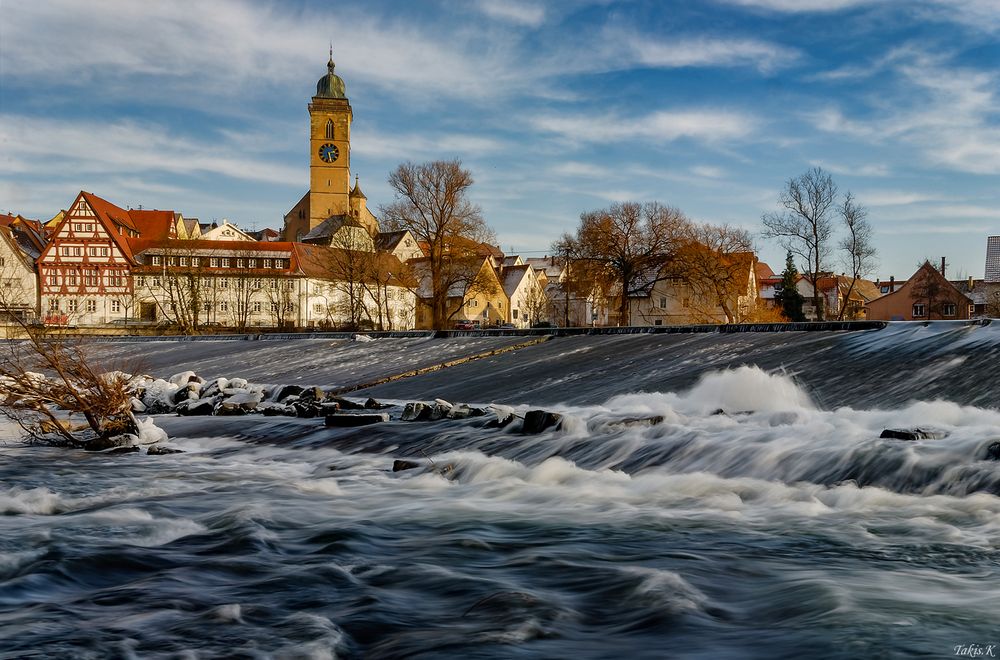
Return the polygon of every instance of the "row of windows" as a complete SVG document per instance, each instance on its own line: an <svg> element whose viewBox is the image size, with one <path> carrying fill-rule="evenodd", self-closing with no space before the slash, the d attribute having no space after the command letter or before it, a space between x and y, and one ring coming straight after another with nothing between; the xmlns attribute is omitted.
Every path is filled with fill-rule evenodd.
<svg viewBox="0 0 1000 660"><path fill-rule="evenodd" d="M87 313L95 313L97 310L97 301L92 299L86 299L82 301L74 298L66 299L65 304L59 299L54 298L49 300L49 312L59 312L64 308L67 313L77 313L83 310ZM116 313L121 312L121 302L114 299L111 303L111 312Z"/></svg>
<svg viewBox="0 0 1000 660"><path fill-rule="evenodd" d="M94 287L102 285L110 287L125 287L125 276L123 271L117 270L102 271L95 269L83 269L49 274L44 277L44 284L54 287L64 286L75 287L80 285Z"/></svg>
<svg viewBox="0 0 1000 660"><path fill-rule="evenodd" d="M288 268L290 264L290 259L274 258L241 258L219 257L173 256L151 255L148 262L152 265L160 265L190 267L207 266L211 268L268 269L279 269Z"/></svg>
<svg viewBox="0 0 1000 660"><path fill-rule="evenodd" d="M258 314L264 311L263 303L254 301L249 304L248 311L252 314ZM230 311L230 306L228 301L222 301L217 304L218 311L224 313ZM211 313L213 308L213 303L206 302L202 304L202 311L207 314ZM273 315L279 312L279 303L271 302L268 308ZM284 303L284 311L289 312L294 310L294 305L291 303ZM236 304L232 306L238 311L239 305ZM172 305L172 310L176 312L176 306Z"/></svg>
<svg viewBox="0 0 1000 660"><path fill-rule="evenodd" d="M84 256L84 248L81 246L62 246L58 249L61 256ZM104 247L96 246L88 246L86 252L88 256L98 257L96 256L106 257L110 255L110 248L105 246Z"/></svg>
<svg viewBox="0 0 1000 660"><path fill-rule="evenodd" d="M261 278L242 279L218 278L205 278L203 288L234 289L244 289L248 287L253 290L259 290L265 288L265 280ZM159 276L136 276L136 287L162 288L163 284L163 278ZM273 290L281 288L283 281L285 290L295 290L295 280L281 280L272 278L266 280L266 288Z"/></svg>
<svg viewBox="0 0 1000 660"><path fill-rule="evenodd" d="M75 222L71 224L71 228L74 233L93 233L95 230L95 223L79 223Z"/></svg>
<svg viewBox="0 0 1000 660"><path fill-rule="evenodd" d="M945 303L941 305L941 313L943 317L955 317L957 313L957 305L953 303ZM926 305L922 303L916 303L912 305L912 318L922 318L926 316ZM970 316L973 311L973 306L970 306Z"/></svg>

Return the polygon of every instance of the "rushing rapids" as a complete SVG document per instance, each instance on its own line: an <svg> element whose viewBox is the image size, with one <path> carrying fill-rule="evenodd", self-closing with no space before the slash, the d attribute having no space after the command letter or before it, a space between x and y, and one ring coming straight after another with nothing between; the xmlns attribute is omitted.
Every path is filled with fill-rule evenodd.
<svg viewBox="0 0 1000 660"><path fill-rule="evenodd" d="M485 418L415 422L392 421L372 427L329 429L316 419L156 417L183 454L110 456L7 444L0 451L0 657L528 657L952 657L957 646L1000 644L1000 462L989 451L1000 438L1000 416L991 375L998 369L994 330L985 326L903 324L878 332L655 338L560 339L363 391L403 401L442 395L475 403L511 403L519 416L540 404L563 415L561 425L536 435L518 434L518 424L492 429ZM880 439L883 428L934 428L935 440ZM415 362L435 348L407 340ZM420 465L412 470L390 471L398 457ZM365 355L390 349L366 344L353 347ZM351 347L339 347L333 363L344 363ZM882 382L857 367L867 360Z"/></svg>

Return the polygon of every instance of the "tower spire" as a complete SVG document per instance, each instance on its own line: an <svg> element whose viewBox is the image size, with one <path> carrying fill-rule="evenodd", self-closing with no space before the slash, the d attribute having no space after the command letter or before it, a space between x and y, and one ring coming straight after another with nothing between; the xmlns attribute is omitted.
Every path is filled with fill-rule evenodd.
<svg viewBox="0 0 1000 660"><path fill-rule="evenodd" d="M335 65L332 58L332 39L330 42L329 51L328 70L331 74L333 72Z"/></svg>

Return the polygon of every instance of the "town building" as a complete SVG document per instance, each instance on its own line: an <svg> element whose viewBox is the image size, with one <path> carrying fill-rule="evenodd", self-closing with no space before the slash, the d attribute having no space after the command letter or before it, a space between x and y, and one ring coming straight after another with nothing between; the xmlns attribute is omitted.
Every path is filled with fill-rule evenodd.
<svg viewBox="0 0 1000 660"><path fill-rule="evenodd" d="M973 311L973 300L948 281L942 273L929 262L925 262L904 284L892 292L867 303L868 319L891 321L969 319Z"/></svg>

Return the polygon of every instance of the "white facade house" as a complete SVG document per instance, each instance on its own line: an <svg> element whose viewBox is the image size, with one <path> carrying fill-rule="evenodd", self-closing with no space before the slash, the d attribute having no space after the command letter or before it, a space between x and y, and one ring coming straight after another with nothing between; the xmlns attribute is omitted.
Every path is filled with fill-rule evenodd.
<svg viewBox="0 0 1000 660"><path fill-rule="evenodd" d="M16 216L0 215L0 324L11 322L30 322L37 318L39 302L35 262L44 247L41 224Z"/></svg>

